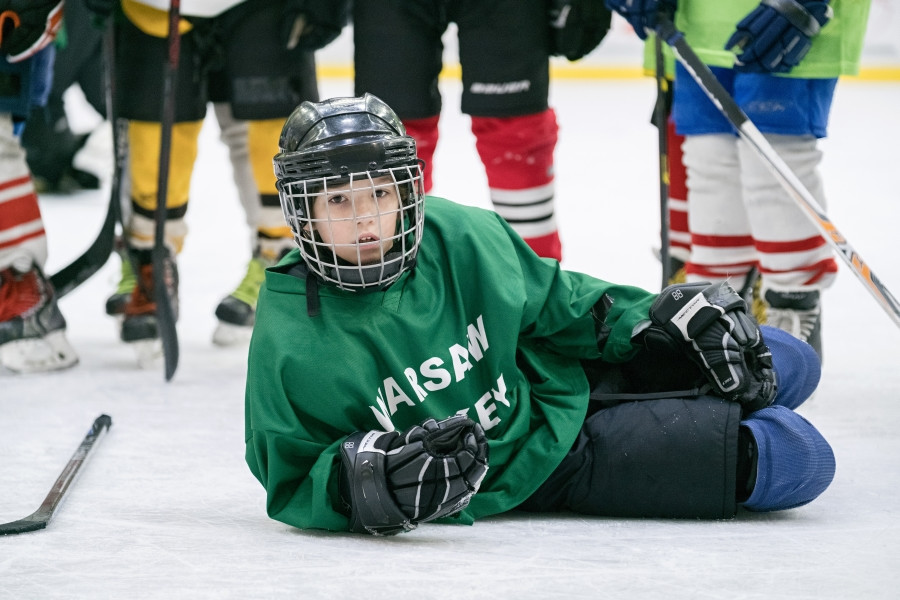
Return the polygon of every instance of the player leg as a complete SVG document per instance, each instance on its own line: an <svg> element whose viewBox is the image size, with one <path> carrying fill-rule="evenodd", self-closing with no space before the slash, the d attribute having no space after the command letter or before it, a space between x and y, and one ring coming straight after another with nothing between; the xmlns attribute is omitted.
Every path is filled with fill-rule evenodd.
<svg viewBox="0 0 900 600"><path fill-rule="evenodd" d="M216 114L230 126L223 127L222 136L229 146L237 185L252 233L252 251L245 275L236 289L223 299L215 310L219 322L212 338L215 344L229 345L248 341L255 319L256 300L266 267L272 266L295 245L290 229L285 224L272 168L272 158L278 151L278 142L284 122L298 104L305 100L318 101L318 93L314 56L311 52L284 49L277 36L271 36L270 32L278 29L283 12L281 2L241 4L216 19L224 32L225 63L221 73L211 80L211 86L221 86L221 99L227 102L228 114L220 109Z"/></svg>
<svg viewBox="0 0 900 600"><path fill-rule="evenodd" d="M733 517L739 505L754 511L782 510L806 504L822 494L833 478L835 463L830 446L810 423L786 407L775 405L755 412L740 420L740 406L709 396L694 398L657 399L629 402L602 409L589 416L568 455L550 477L519 508L538 512L568 510L584 514L620 517L719 519Z"/></svg>
<svg viewBox="0 0 900 600"><path fill-rule="evenodd" d="M127 18L117 25L116 61L117 101L122 117L128 119L129 165L131 212L125 225L125 235L137 283L124 308L121 336L124 341L135 344L141 358L151 354L158 336L151 256L155 233L154 217L157 204L162 101L159 90L163 77L167 49L165 37L168 27L168 14L130 1L122 6ZM178 282L176 256L182 248L187 229L184 219L187 209L190 181L197 152L197 140L206 108L206 95L198 75L199 50L197 29L182 20L181 52L176 85L176 113L172 136L164 241L169 254L165 279L168 293L177 312Z"/></svg>
<svg viewBox="0 0 900 600"><path fill-rule="evenodd" d="M51 283L42 270L47 258L47 241L36 193L28 168L19 135L31 105L45 101L50 78L53 52L51 48L22 63L12 64L0 60L0 125L0 367L16 372L32 372L65 368L77 363L77 355L65 337L66 322L57 305L56 296Z"/></svg>
<svg viewBox="0 0 900 600"><path fill-rule="evenodd" d="M355 2L353 7L354 43L355 94L371 93L383 100L394 109L403 122L408 134L416 140L417 154L425 163L424 182L426 193L433 187L433 158L439 138L439 117L442 103L437 79L441 71L443 46L441 37L448 24L445 9L441 4L426 0L387 0L383 2ZM384 53L386 45L390 47L390 58L386 59ZM385 37L385 31L391 31L390 36Z"/></svg>
<svg viewBox="0 0 900 600"><path fill-rule="evenodd" d="M805 213L783 188L761 158L744 141L739 146L742 189L758 253L763 295L768 304L767 322L807 341L822 355L820 292L832 284L836 276L837 266L831 248ZM822 156L817 140L826 134L827 119L836 83L835 79L794 79L754 74L738 74L735 83L735 98L785 162L822 207L826 206L821 178L818 170Z"/></svg>
<svg viewBox="0 0 900 600"><path fill-rule="evenodd" d="M820 362L813 348L780 329L763 326L760 331L772 354L779 387L773 406L742 416L740 405L703 394L697 383L704 379L696 366L662 348L646 348L625 364L588 363L585 370L592 385L590 414L569 453L557 469L521 507L533 511L571 510L588 514L634 517L726 518L733 516L739 503L753 510L778 510L808 503L829 485L834 473L834 460L829 446L813 426L792 411L814 392L821 374Z"/></svg>
<svg viewBox="0 0 900 600"><path fill-rule="evenodd" d="M74 133L70 128L64 104L64 93L74 84L79 83L87 101L102 116L105 112L103 97L103 72L101 56L102 31L92 24L92 15L82 1L72 1L65 5L64 27L66 43L57 45L53 81L46 107L35 108L21 139L38 192L67 193L81 189L99 189L100 164L94 169L88 153L80 153L90 137L89 133ZM75 165L77 155L79 166Z"/></svg>
<svg viewBox="0 0 900 600"><path fill-rule="evenodd" d="M463 71L462 111L471 116L477 151L485 167L493 207L539 255L561 260L562 250L555 214L554 154L558 129L555 112L548 106L549 84L548 34L545 3L540 0L498 0L483 2L469 0L458 3L458 14L452 15L459 26L460 61Z"/></svg>
<svg viewBox="0 0 900 600"><path fill-rule="evenodd" d="M737 288L756 263L756 255L749 222L741 196L740 177L740 165L737 152L737 139L730 125L680 65L676 69L672 115L678 135L684 135L683 160L686 171L688 216L691 235L691 252L686 271L688 281L707 280L713 282L728 280ZM714 69L715 73L726 88L731 86L730 70Z"/></svg>
<svg viewBox="0 0 900 600"><path fill-rule="evenodd" d="M683 152L682 147L685 137L678 134L675 129L674 121L670 118L666 123L667 131L668 195L670 275L670 283L678 283L686 281L685 266L690 258L691 248L691 239L687 203L686 171L683 160Z"/></svg>

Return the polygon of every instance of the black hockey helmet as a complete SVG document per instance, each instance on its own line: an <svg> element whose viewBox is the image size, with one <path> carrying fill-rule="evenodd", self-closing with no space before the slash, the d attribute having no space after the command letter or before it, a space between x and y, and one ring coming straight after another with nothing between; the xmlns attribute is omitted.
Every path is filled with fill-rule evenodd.
<svg viewBox="0 0 900 600"><path fill-rule="evenodd" d="M335 98L319 102L304 102L287 118L279 141L280 151L274 158L274 169L283 211L309 269L322 280L348 290L383 288L394 282L406 271L414 268L422 231L424 199L421 162L417 158L415 140L406 134L403 124L391 108L377 97L367 94L354 98ZM379 236L394 242L378 262L359 264L339 258L339 249L347 250L324 242L317 229L335 221L330 216L313 214L315 199L336 188L346 189L352 190L392 187L401 200L396 215L396 230Z"/></svg>

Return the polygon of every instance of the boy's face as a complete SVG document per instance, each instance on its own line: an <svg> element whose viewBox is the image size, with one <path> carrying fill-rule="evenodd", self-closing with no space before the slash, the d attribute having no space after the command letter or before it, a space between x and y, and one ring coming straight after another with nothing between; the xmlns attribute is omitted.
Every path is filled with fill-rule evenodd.
<svg viewBox="0 0 900 600"><path fill-rule="evenodd" d="M397 188L392 177L382 176L370 180L362 179L341 185L329 186L327 191L316 195L312 207L312 226L324 243L332 246L336 255L351 264L366 265L380 262L385 254L394 244L401 203Z"/></svg>

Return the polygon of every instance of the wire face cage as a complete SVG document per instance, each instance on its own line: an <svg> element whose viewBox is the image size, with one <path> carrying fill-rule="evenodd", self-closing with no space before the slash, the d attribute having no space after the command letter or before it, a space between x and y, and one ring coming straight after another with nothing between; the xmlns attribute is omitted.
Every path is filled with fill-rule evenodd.
<svg viewBox="0 0 900 600"><path fill-rule="evenodd" d="M424 216L423 168L418 164L321 178L280 182L280 198L286 221L291 228L308 268L323 281L349 291L387 287L415 265L415 259L421 239Z"/></svg>

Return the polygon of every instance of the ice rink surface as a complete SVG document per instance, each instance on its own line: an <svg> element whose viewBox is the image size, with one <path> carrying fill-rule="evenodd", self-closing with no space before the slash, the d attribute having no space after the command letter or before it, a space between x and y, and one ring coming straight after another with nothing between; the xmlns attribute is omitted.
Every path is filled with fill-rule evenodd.
<svg viewBox="0 0 900 600"><path fill-rule="evenodd" d="M104 314L104 301L117 282L118 261L114 256L100 273L60 302L81 365L61 373L25 376L0 375L0 523L21 518L37 508L97 415L107 412L113 420L47 530L0 538L0 598L20 600L59 598L534 598L545 600L560 598L897 598L900 590L900 331L842 263L838 283L824 295L825 371L819 391L801 410L834 446L838 468L833 485L812 505L776 514L741 513L735 520L707 522L512 515L483 520L471 527L426 525L409 534L387 539L297 530L266 518L263 488L253 479L243 461L243 395L246 348L223 349L211 345L215 306L241 279L249 255L248 232L231 180L229 161L212 120L204 128L188 219L191 230L179 261L181 277L180 365L172 383L164 382L162 364L140 371L131 350L118 341L117 324ZM556 82L551 93L561 126L557 154L558 213L567 267L658 290L660 268L653 255L659 236L656 131L648 123L655 93L651 80ZM900 294L899 83L843 81L838 87L823 166L830 218L890 290ZM486 207L486 184L466 118L459 114L459 83L447 81L434 194ZM51 245L49 271L55 271L86 247L103 221L106 191L41 198ZM322 97L351 93L348 80L324 80Z"/></svg>

